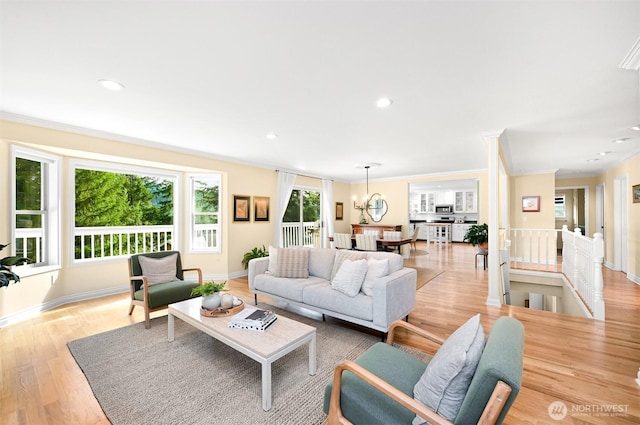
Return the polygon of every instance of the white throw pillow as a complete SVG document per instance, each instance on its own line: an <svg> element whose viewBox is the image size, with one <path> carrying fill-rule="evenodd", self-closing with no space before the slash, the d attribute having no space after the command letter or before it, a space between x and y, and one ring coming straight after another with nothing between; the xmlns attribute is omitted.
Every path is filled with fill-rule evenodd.
<svg viewBox="0 0 640 425"><path fill-rule="evenodd" d="M276 273L277 265L278 248L271 246L270 245L268 249L269 255L268 272L274 274Z"/></svg>
<svg viewBox="0 0 640 425"><path fill-rule="evenodd" d="M419 381L414 385L414 398L445 418L452 422L455 420L465 397L485 346L485 338L483 329L480 323L480 314L476 314L447 338L428 365ZM416 416L413 421L413 425L421 425L427 423L422 417Z"/></svg>
<svg viewBox="0 0 640 425"><path fill-rule="evenodd" d="M178 280L177 275L177 258L178 254L176 253L160 258L153 258L140 255L138 258L143 275L147 277L148 284L152 285L174 281Z"/></svg>
<svg viewBox="0 0 640 425"><path fill-rule="evenodd" d="M367 270L364 282L361 289L364 294L369 296L373 296L373 285L376 280L389 274L389 259L384 259L378 260L370 257L367 261Z"/></svg>
<svg viewBox="0 0 640 425"><path fill-rule="evenodd" d="M360 291L367 269L367 261L364 259L352 261L353 260L345 259L340 268L331 282L332 288L345 294L351 297L356 296Z"/></svg>
<svg viewBox="0 0 640 425"><path fill-rule="evenodd" d="M365 252L354 251L343 249L339 249L341 250L337 250L331 274L331 280L333 280L336 274L345 260L348 259L353 261L367 258L367 253Z"/></svg>

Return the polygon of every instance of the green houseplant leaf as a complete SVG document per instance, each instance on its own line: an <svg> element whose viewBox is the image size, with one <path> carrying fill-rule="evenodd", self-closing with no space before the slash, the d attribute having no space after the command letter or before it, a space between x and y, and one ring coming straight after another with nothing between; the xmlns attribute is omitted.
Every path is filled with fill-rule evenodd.
<svg viewBox="0 0 640 425"><path fill-rule="evenodd" d="M34 261L26 257L14 256L8 256L0 259L0 287L5 287L9 285L13 281L17 284L20 280L19 276L10 269L10 267L33 263ZM0 250L4 249L10 244L0 244Z"/></svg>
<svg viewBox="0 0 640 425"><path fill-rule="evenodd" d="M470 243L475 246L483 244L488 242L488 225L485 223L479 225L477 224L470 226L464 236L464 241Z"/></svg>
<svg viewBox="0 0 640 425"><path fill-rule="evenodd" d="M203 296L209 296L214 294L217 292L226 291L228 290L224 288L227 282L225 281L220 283L216 283L212 281L210 282L206 282L201 285L194 287L191 292L192 296L198 295Z"/></svg>
<svg viewBox="0 0 640 425"><path fill-rule="evenodd" d="M252 250L245 253L241 262L245 270L248 268L248 264L251 259L264 257L268 257L269 253L263 244L262 248L260 248L254 247Z"/></svg>

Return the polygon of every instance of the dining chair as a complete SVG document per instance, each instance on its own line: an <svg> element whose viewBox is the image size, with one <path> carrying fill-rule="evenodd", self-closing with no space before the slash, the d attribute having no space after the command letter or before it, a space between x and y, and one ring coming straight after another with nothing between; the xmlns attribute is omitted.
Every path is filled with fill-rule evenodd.
<svg viewBox="0 0 640 425"><path fill-rule="evenodd" d="M412 250L417 250L416 243L420 230L420 229L417 225L411 238L411 242L410 242Z"/></svg>
<svg viewBox="0 0 640 425"><path fill-rule="evenodd" d="M353 249L352 236L351 234L341 233L334 233L333 239L334 243L336 249Z"/></svg>
<svg viewBox="0 0 640 425"><path fill-rule="evenodd" d="M377 251L377 236L372 234L356 234L356 249L363 251Z"/></svg>
<svg viewBox="0 0 640 425"><path fill-rule="evenodd" d="M384 231L383 234L383 239L388 240L401 240L402 238L402 232L400 231Z"/></svg>

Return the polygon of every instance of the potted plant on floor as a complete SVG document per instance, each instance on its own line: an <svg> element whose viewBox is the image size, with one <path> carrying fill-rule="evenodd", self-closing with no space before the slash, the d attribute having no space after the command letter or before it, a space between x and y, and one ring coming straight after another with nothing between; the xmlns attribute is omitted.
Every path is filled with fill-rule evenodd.
<svg viewBox="0 0 640 425"><path fill-rule="evenodd" d="M219 283L212 282L206 282L192 289L191 293L192 297L197 295L202 296L202 307L208 310L212 310L220 307L221 303L221 291L225 291L228 289L225 289L226 281Z"/></svg>
<svg viewBox="0 0 640 425"><path fill-rule="evenodd" d="M8 256L0 259L0 287L8 287L12 280L16 283L20 282L20 277L12 271L10 267L33 263L33 261L27 257L13 256ZM0 244L0 251L4 249L10 245L8 244L4 245Z"/></svg>
<svg viewBox="0 0 640 425"><path fill-rule="evenodd" d="M252 250L245 253L241 262L244 267L244 269L248 269L248 264L250 260L255 258L268 257L269 255L269 251L265 248L264 244L261 249L256 247L255 246Z"/></svg>
<svg viewBox="0 0 640 425"><path fill-rule="evenodd" d="M481 224L471 225L465 234L463 240L470 243L474 246L478 246L478 252L483 253L483 254L487 253L488 243L488 225L485 223Z"/></svg>

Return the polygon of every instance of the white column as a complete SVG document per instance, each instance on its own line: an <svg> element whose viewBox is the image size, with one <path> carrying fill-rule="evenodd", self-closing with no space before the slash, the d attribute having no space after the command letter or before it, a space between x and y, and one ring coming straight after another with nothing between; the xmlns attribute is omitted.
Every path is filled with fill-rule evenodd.
<svg viewBox="0 0 640 425"><path fill-rule="evenodd" d="M488 295L486 304L493 306L501 306L502 302L500 294L501 293L499 245L499 178L500 168L499 145L499 138L503 131L497 133L483 136L487 144L488 156L489 217L488 224L489 229L488 236Z"/></svg>

